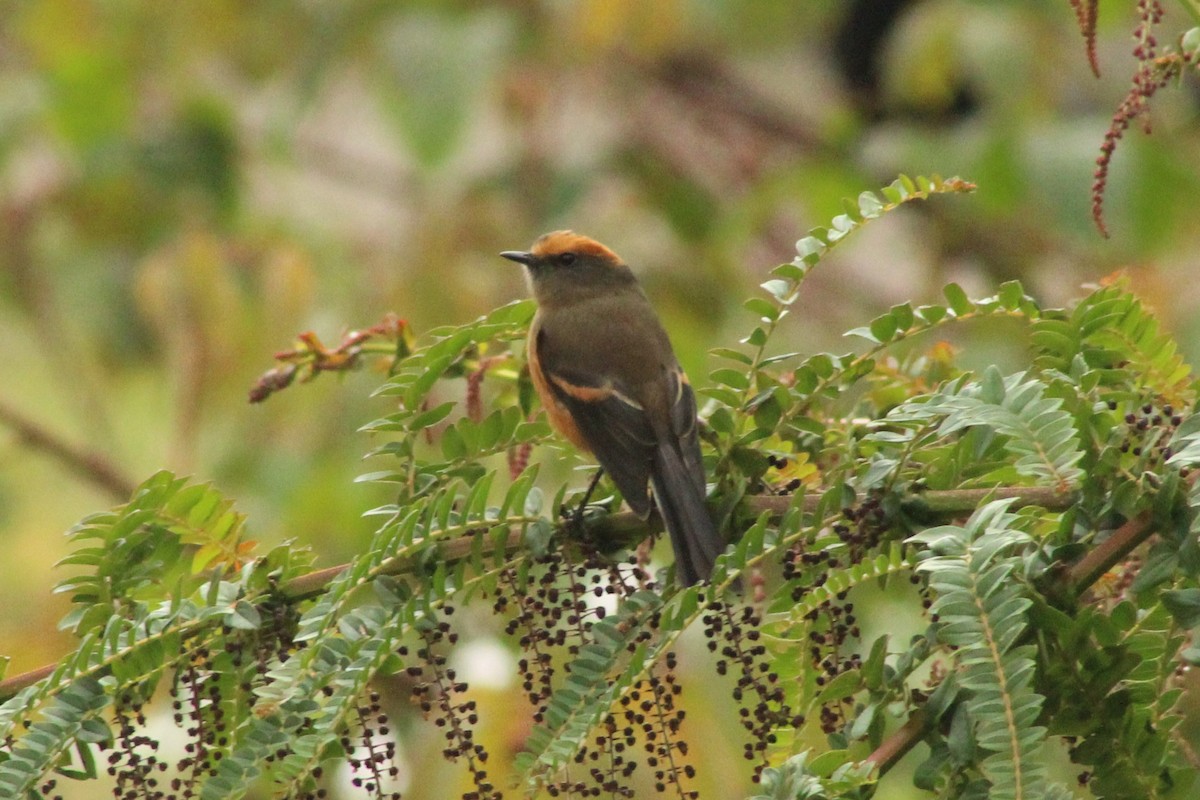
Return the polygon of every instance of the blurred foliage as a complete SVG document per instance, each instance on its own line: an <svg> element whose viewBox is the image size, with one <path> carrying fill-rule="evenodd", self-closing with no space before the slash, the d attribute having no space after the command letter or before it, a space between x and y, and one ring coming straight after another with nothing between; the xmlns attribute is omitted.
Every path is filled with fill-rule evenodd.
<svg viewBox="0 0 1200 800"><path fill-rule="evenodd" d="M1122 267L1192 362L1200 353L1194 273L1200 223L1190 210L1200 187L1199 89L1192 73L1153 98L1153 136L1128 132L1113 160L1105 205L1111 239L1100 239L1090 220L1088 190L1104 132L1130 87L1135 3L1100 1L1096 41L1100 78L1093 78L1071 6L1027 0L859 0L843 3L743 3L732 0L513 0L190 3L9 0L0 4L0 323L8 357L0 402L0 535L6 555L0 594L0 646L20 671L56 659L74 640L50 634L68 602L45 593L68 541L55 535L95 508L127 500L132 487L160 468L210 478L248 514L253 537L271 545L292 537L317 549L321 563L338 563L363 550L375 525L360 513L390 499L385 487L350 483L372 441L352 432L390 407L366 396L373 378L351 377L351 388L324 379L251 408L244 396L266 364L305 330L334 343L398 314L418 330L471 319L524 292L518 272L493 255L555 227L572 227L612 244L638 270L694 379L707 374L707 349L743 335L735 307L772 265L790 260L800 234L840 209L841 199L904 171L969 175L981 188L971 199L893 213L830 257L832 269L813 275L773 342L778 352L836 350L840 332L899 303L934 303L949 280L982 297L1000 281L1019 277L1044 303L1066 303L1085 284ZM968 365L1021 365L1027 337L1001 320L944 333ZM1191 24L1193 3L1167 4L1158 37L1168 45ZM364 361L382 374L390 359Z"/></svg>

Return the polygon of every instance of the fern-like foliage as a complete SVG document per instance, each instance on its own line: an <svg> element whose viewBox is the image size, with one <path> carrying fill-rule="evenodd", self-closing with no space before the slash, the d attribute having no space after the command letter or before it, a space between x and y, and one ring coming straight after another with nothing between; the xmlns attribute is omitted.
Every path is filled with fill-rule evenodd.
<svg viewBox="0 0 1200 800"><path fill-rule="evenodd" d="M93 571L64 581L59 588L72 593L74 607L62 623L80 636L76 651L60 662L46 679L23 690L0 706L0 739L11 739L17 730L30 724L37 735L23 735L12 759L0 760L0 782L17 798L31 790L37 780L80 743L111 742L114 733L99 712L111 704L115 694L128 702L144 702L153 692L171 658L193 653L219 637L219 630L250 630L269 625L248 597L266 602L275 580L298 574L311 564L302 548L279 547L257 561L238 562L247 548L240 538L243 519L211 486L193 484L161 472L139 487L130 503L113 511L89 517L70 532L73 539L85 545L64 561L65 565L90 567ZM81 753L78 774L95 778L95 762Z"/></svg>
<svg viewBox="0 0 1200 800"><path fill-rule="evenodd" d="M972 428L983 428L1002 437L1002 446L1017 475L1045 481L1065 492L1077 485L1084 475L1077 466L1083 455L1072 415L1063 410L1061 399L1046 396L1046 384L1020 373L1005 377L995 367L986 370L979 381L961 380L926 398L920 398L901 405L888 415L888 420L908 426L915 425L931 428L930 436L950 437ZM979 442L975 445L977 449L987 443Z"/></svg>
<svg viewBox="0 0 1200 800"><path fill-rule="evenodd" d="M368 476L398 485L398 503L372 512L385 518L368 549L335 577L297 621L294 642L301 647L297 655L269 671L252 714L236 732L235 744L204 786L202 798L240 797L265 775L287 797L309 789L322 762L339 746L372 680L403 668L426 674L443 697L459 685L432 650L447 634L442 614L451 599L494 588L500 570L520 563L509 558L509 538L551 527L535 486L536 468L524 471L506 490L498 507L489 504L493 478L480 461L525 445L545 434L545 426L525 422L517 407L500 410L478 420L464 414L443 431L440 450L432 460L421 450L426 431L448 419L456 403L430 403L437 380L475 370L492 345L517 338L528 322L532 307L524 303L506 307L471 325L431 333L432 341L399 361L396 376L382 391L401 398L401 410L368 426L368 430L393 432L397 437L376 451L400 459L401 469ZM452 757L466 762L481 797L494 793L481 766L487 755L476 751L455 704L441 709L460 733ZM425 574L419 589L387 577L400 570ZM461 557L445 559L444 546L458 544Z"/></svg>
<svg viewBox="0 0 1200 800"><path fill-rule="evenodd" d="M1028 628L1027 612L1032 604L1020 582L1020 550L1028 544L1028 535L1019 528L1017 516L1006 511L1009 501L997 501L980 508L964 526L938 526L911 537L909 541L924 546L927 557L919 563L918 570L926 576L937 595L932 611L938 615L937 638L954 649L956 680L966 696L962 708L968 716L969 735L986 754L977 764L988 785L988 796L1005 800L1045 797L1045 768L1036 756L1047 732L1037 722L1043 700L1032 687L1036 666L1033 647L1020 643Z"/></svg>
<svg viewBox="0 0 1200 800"><path fill-rule="evenodd" d="M811 758L811 753L806 751L790 757L778 766L764 770L761 783L761 792L747 800L827 800L831 798L848 796L852 793L873 785L874 781L866 768L860 765L842 765L830 773L817 759Z"/></svg>
<svg viewBox="0 0 1200 800"><path fill-rule="evenodd" d="M1138 396L1157 398L1181 408L1195 401L1196 394L1190 366L1184 362L1175 342L1162 328L1159 322L1130 289L1128 280L1121 278L1089 295L1070 311L1047 316L1034 323L1031 336L1037 352L1035 362L1041 370L1077 375L1088 374L1104 396L1125 399L1119 396L1132 383Z"/></svg>

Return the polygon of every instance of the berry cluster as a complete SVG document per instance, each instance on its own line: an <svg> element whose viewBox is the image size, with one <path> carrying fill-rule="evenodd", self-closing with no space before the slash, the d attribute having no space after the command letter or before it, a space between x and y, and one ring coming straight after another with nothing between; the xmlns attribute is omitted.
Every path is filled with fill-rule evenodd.
<svg viewBox="0 0 1200 800"><path fill-rule="evenodd" d="M299 616L292 604L271 600L257 607L264 622L256 631L239 632L225 625L220 631L223 648L215 654L206 643L197 647L177 670L170 691L174 722L185 730L189 740L185 747L185 755L175 764L177 775L171 782L172 798L187 800L196 796L196 787L201 780L216 773L216 760L229 741L224 688L235 686L242 697L248 697L256 685L264 685L270 681L268 671L272 661L286 662L298 648L293 640Z"/></svg>
<svg viewBox="0 0 1200 800"><path fill-rule="evenodd" d="M676 658L674 652L667 652L662 673L644 681L621 700L622 714L627 724L640 728L646 754L646 764L653 772L656 792L663 793L670 786L674 786L679 797L695 800L699 792L682 790L681 777L693 778L695 773L693 765L678 763L675 754L686 757L688 752L687 742L678 736L686 712L675 707L675 699L682 690L675 677Z"/></svg>
<svg viewBox="0 0 1200 800"><path fill-rule="evenodd" d="M680 736L686 712L676 706L676 699L683 690L675 674L677 662L674 652L667 652L660 670L635 686L620 699L618 712L606 716L590 744L580 749L573 758L576 764L587 766L588 780L564 780L547 787L550 797L569 796L598 797L604 794L614 797L634 797L634 791L627 783L640 764L632 753L640 738L644 752L644 763L652 770L655 791L661 794L670 790L682 800L697 800L699 792L683 788L683 780L695 778L695 766L684 762L689 750L688 742ZM648 630L642 630L630 646L631 651L655 636ZM659 622L657 618L650 620L649 628L657 629Z"/></svg>
<svg viewBox="0 0 1200 800"><path fill-rule="evenodd" d="M789 495L796 491L802 486L803 482L801 478L793 478L783 484L776 486L771 490L776 494L784 496ZM790 462L787 457L779 456L772 454L768 454L766 458L768 466L777 470L782 471L788 467Z"/></svg>
<svg viewBox="0 0 1200 800"><path fill-rule="evenodd" d="M879 544L882 535L889 525L889 519L883 505L883 495L877 492L870 492L858 505L844 508L842 512L845 522L835 523L832 527L833 532L847 545L849 562L853 564L862 560L865 555ZM837 566L836 562L830 564L831 568Z"/></svg>
<svg viewBox="0 0 1200 800"><path fill-rule="evenodd" d="M1142 460L1147 467L1154 468L1170 459L1172 451L1168 444L1176 430L1183 423L1183 417L1168 403L1157 408L1152 402L1147 402L1136 409L1125 414L1118 449L1123 453L1128 453ZM1118 405L1114 402L1110 402L1108 407L1114 411Z"/></svg>
<svg viewBox="0 0 1200 800"><path fill-rule="evenodd" d="M572 564L567 553L553 553L538 560L540 570L526 573L511 566L503 570L499 580L500 590L492 606L497 615L512 614L505 628L506 635L517 637L519 646L525 655L517 661L523 689L534 709L534 721L541 723L552 691L555 667L553 650L564 649L568 658L577 654L579 645L588 640L593 621L604 618L604 608L589 608L586 598L589 594L596 597L625 590L624 579L604 581L605 574L596 569L604 565L596 553L585 553L584 564ZM569 659L565 668L569 672Z"/></svg>
<svg viewBox="0 0 1200 800"><path fill-rule="evenodd" d="M775 729L784 726L800 727L804 722L803 716L793 715L778 674L770 670L771 661L766 648L761 642L761 618L755 607L745 606L736 614L730 605L716 599L709 603L703 622L709 650L721 653L715 665L719 675L727 675L731 668L739 673L732 696L742 706L739 712L741 724L753 739L743 747L746 760L759 760L754 773L756 782L766 764L766 750L776 739Z"/></svg>
<svg viewBox="0 0 1200 800"><path fill-rule="evenodd" d="M788 551L782 566L784 579L793 583L791 594L793 601L800 602L813 588L825 585L831 571L858 563L877 547L890 522L880 495L870 494L857 506L843 509L843 520L830 526L845 548L808 551L804 542L798 542ZM848 592L842 591L809 610L802 618L808 627L808 660L817 673L814 682L820 688L842 673L861 668L861 654L848 649L848 644L859 639L861 634L853 603L848 602ZM845 724L845 709L842 702L837 701L821 706L820 725L823 732L833 734Z"/></svg>
<svg viewBox="0 0 1200 800"><path fill-rule="evenodd" d="M39 787L41 796L50 800L63 800L62 795L53 794L57 786L57 779L51 778L47 780Z"/></svg>
<svg viewBox="0 0 1200 800"><path fill-rule="evenodd" d="M171 766L159 757L159 742L145 734L146 718L143 708L145 700L132 688L119 694L114 710L116 733L114 740L97 745L102 752L107 752L108 774L114 778L114 797L145 800L188 800L195 797L198 783L215 773L217 760L229 741L226 700L227 692L233 688L247 696L257 684L265 682L270 658L286 659L291 653L295 616L289 607L260 608L267 622L260 630L239 635L227 625L218 631L225 646L216 654L203 642L184 656L169 690L174 722L189 736L184 755L174 764L176 774L165 789L160 784L160 776Z"/></svg>
<svg viewBox="0 0 1200 800"><path fill-rule="evenodd" d="M590 762L587 773L594 783L592 787L581 786L578 793L585 797L590 796L595 797L606 794L612 797L634 797L633 789L626 784L637 768L639 762L626 758L626 752L636 744L635 732L631 724L618 729L616 718L611 714L607 714L584 759Z"/></svg>
<svg viewBox="0 0 1200 800"><path fill-rule="evenodd" d="M785 581L797 581L792 590L792 601L799 602L811 588L823 585L828 578L829 571L858 563L878 546L890 523L881 494L873 492L867 495L859 505L846 507L842 511L843 521L832 524L831 529L846 546L845 550L837 554L827 549L808 551L805 541L799 541L786 551L782 566L782 576Z"/></svg>
<svg viewBox="0 0 1200 800"><path fill-rule="evenodd" d="M213 746L222 746L227 743L225 711L222 705L219 681L211 671L210 652L208 646L201 646L191 656L183 667L177 671L175 684L171 689L173 716L176 725L184 728L189 740L185 747L185 756L176 764L180 775L172 780L172 789L179 793L180 800L187 800L195 796L195 786L202 776L215 773L215 765L210 757Z"/></svg>
<svg viewBox="0 0 1200 800"><path fill-rule="evenodd" d="M400 792L385 792L383 788L386 782L393 781L398 777L399 769L396 763L396 744L389 736L389 723L387 715L381 709L379 693L371 691L368 697L369 704L357 707L358 741L354 743L349 734L342 736L341 743L347 755L347 763L355 774L351 781L354 786L365 790L379 800L401 800ZM366 773L365 777L358 773Z"/></svg>
<svg viewBox="0 0 1200 800"><path fill-rule="evenodd" d="M123 800L161 800L167 796L159 787L158 774L167 770L167 763L156 758L160 744L151 737L137 731L145 729L144 698L131 689L118 695L114 710L117 733L107 760L107 773L115 779L114 797ZM109 748L109 743L102 743L99 747L103 751Z"/></svg>
<svg viewBox="0 0 1200 800"><path fill-rule="evenodd" d="M785 582L796 582L791 591L792 602L800 602L808 593L810 589L823 585L828 577L828 569L837 567L839 562L828 550L808 551L803 541L799 541L786 552L782 565L782 577Z"/></svg>
<svg viewBox="0 0 1200 800"><path fill-rule="evenodd" d="M492 606L497 613L510 616L505 633L516 638L524 654L517 662L523 689L534 709L534 721L542 722L556 681L556 669L568 674L581 645L591 640L593 624L605 616L605 608L590 603L607 595L622 598L654 584L634 554L626 563L615 563L580 540L570 549L552 553L538 560L534 571L509 568L500 573L499 592ZM633 753L640 739L645 749L644 761L654 772L655 785L660 793L674 786L682 798L692 796L679 786L682 778L694 775L694 767L679 763L688 746L678 735L684 714L675 704L680 688L675 675L675 655L670 653L665 656L665 668L628 692L622 699L620 709L607 716L591 741L576 753L574 762L587 768L586 776L567 777L546 787L550 796L633 796L626 783L639 764ZM654 639L661 623L657 615L648 619L628 646L631 653ZM582 556L578 562L571 559L576 553Z"/></svg>
<svg viewBox="0 0 1200 800"><path fill-rule="evenodd" d="M847 592L839 592L832 601L827 600L804 617L812 626L809 634L811 662L820 671L815 680L816 686L821 687L840 674L862 668L862 658L858 652L846 652L847 639L857 640L861 636L852 603L846 602ZM820 716L821 728L827 734L836 732L845 722L844 706L839 702L822 705Z"/></svg>
<svg viewBox="0 0 1200 800"><path fill-rule="evenodd" d="M434 720L436 726L444 729L445 746L441 753L449 761L465 760L476 790L463 794L463 800L499 800L501 795L489 780L485 766L489 754L483 746L475 741L473 728L479 722L475 700L461 699L468 689L466 682L458 681L455 670L447 665L447 658L439 651L443 643L454 645L458 639L458 634L452 631L448 622L430 617L419 627L422 643L415 654L423 666L410 666L407 671L409 676L417 681L412 691L413 698L426 716L436 713ZM397 653L404 658L409 654L408 647L400 647ZM445 605L441 611L447 616L453 615L453 608Z"/></svg>

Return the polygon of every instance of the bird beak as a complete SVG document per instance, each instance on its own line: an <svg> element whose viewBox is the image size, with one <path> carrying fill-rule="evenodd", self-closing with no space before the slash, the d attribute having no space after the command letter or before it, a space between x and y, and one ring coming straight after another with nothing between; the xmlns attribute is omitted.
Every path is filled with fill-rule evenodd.
<svg viewBox="0 0 1200 800"><path fill-rule="evenodd" d="M519 251L502 251L499 255L512 261L528 266L534 261L534 256L531 252Z"/></svg>

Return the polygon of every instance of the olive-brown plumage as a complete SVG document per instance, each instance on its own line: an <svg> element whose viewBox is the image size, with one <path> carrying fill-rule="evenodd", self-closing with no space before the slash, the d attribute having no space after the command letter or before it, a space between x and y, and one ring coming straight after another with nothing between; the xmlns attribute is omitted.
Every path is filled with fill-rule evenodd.
<svg viewBox="0 0 1200 800"><path fill-rule="evenodd" d="M698 442L695 398L655 312L630 269L606 246L570 231L558 231L541 236L529 251L506 251L500 255L524 265L538 308L529 333L528 357L532 380L554 428L579 448L594 455L613 480L632 509L644 517L652 510L648 484L674 546L678 576L686 586L707 579L724 544L705 506L705 476Z"/></svg>

